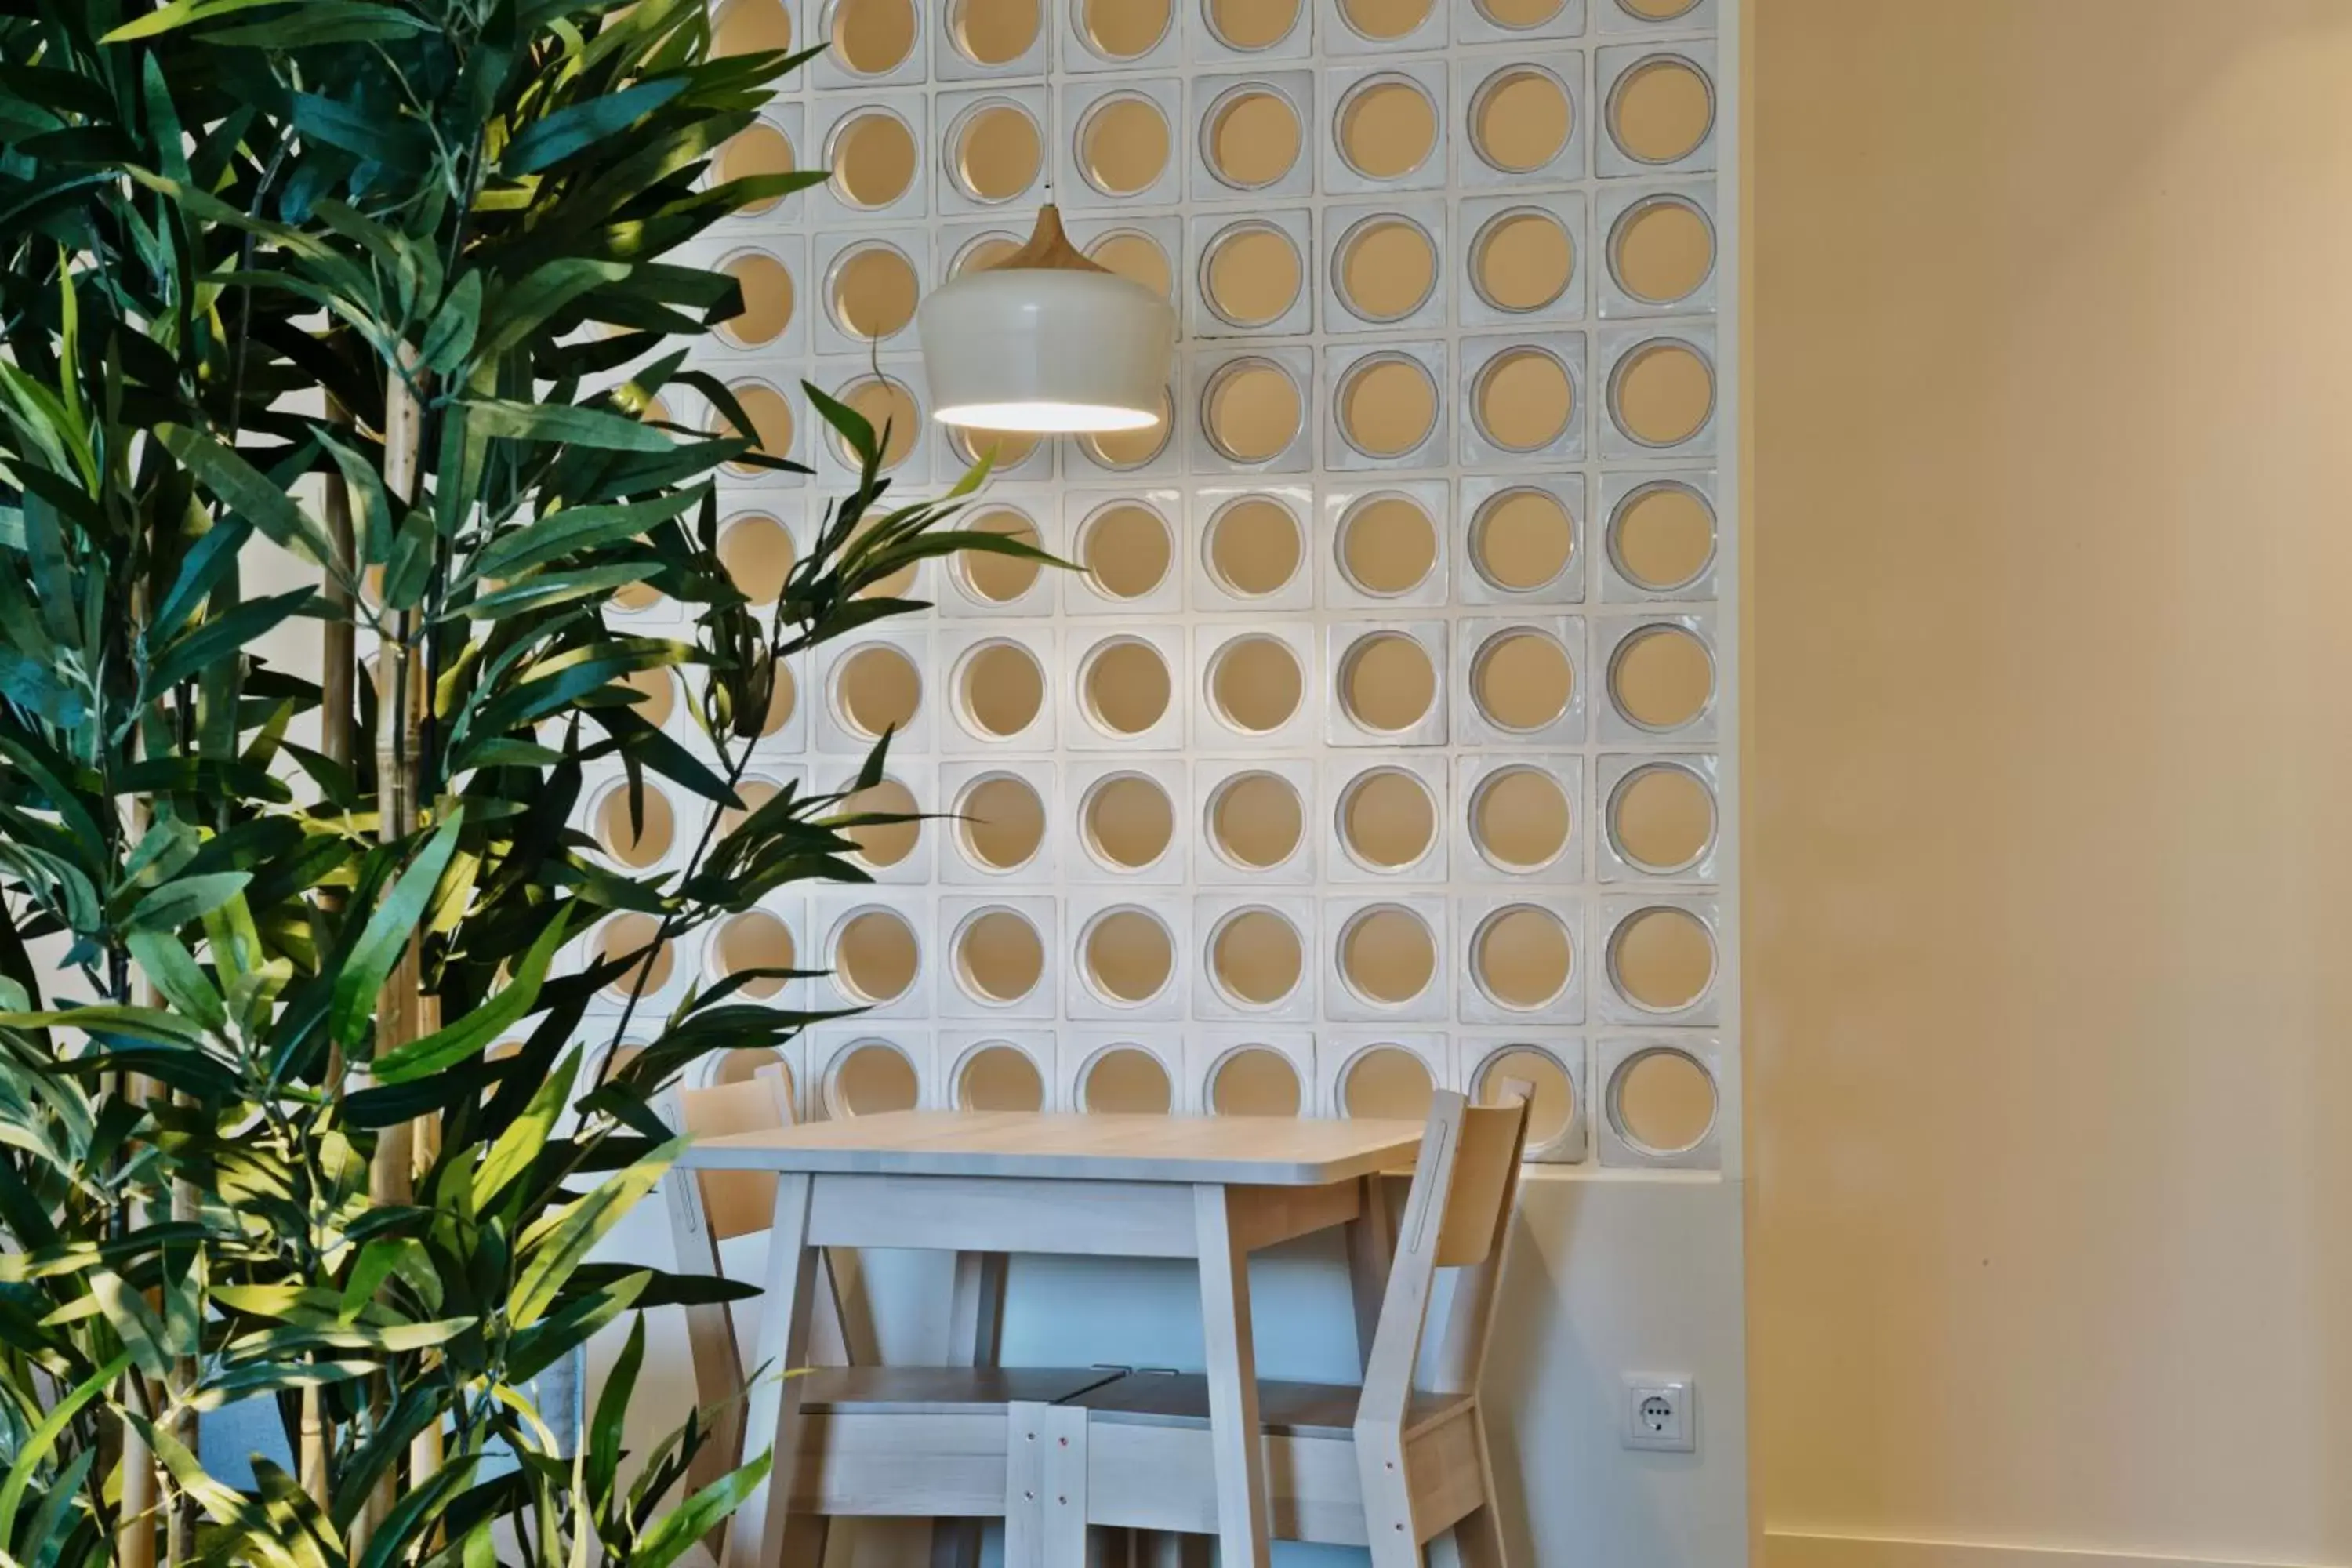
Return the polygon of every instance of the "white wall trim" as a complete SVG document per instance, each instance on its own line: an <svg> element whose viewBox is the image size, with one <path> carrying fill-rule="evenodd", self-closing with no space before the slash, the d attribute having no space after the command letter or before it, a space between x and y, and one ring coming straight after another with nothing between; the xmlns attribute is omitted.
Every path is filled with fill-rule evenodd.
<svg viewBox="0 0 2352 1568"><path fill-rule="evenodd" d="M2341 1565L2263 1560L2173 1556L2131 1552L2062 1549L2027 1545L1940 1542L1850 1535L1766 1531L1765 1568L2345 1568Z"/></svg>

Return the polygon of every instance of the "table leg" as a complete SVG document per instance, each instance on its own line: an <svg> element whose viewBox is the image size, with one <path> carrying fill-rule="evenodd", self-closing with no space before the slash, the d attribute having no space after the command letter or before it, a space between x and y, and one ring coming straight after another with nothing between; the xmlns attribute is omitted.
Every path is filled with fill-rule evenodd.
<svg viewBox="0 0 2352 1568"><path fill-rule="evenodd" d="M1006 1256L993 1253L957 1253L955 1259L946 1365L982 1367L996 1365L1001 1340L1002 1314L1006 1272ZM930 1568L979 1568L982 1528L978 1520L937 1520L932 1525Z"/></svg>
<svg viewBox="0 0 2352 1568"><path fill-rule="evenodd" d="M761 1374L748 1395L745 1423L747 1458L767 1447L774 1457L769 1479L751 1493L730 1521L726 1560L730 1568L816 1568L822 1558L822 1531L789 1528L790 1474L795 1451L803 1379L781 1374L806 1364L820 1253L807 1245L812 1178L803 1173L778 1176L773 1225L771 1232L767 1292L755 1363Z"/></svg>
<svg viewBox="0 0 2352 1568"><path fill-rule="evenodd" d="M1383 1177L1376 1173L1362 1179L1359 1215L1346 1226L1347 1254L1360 1365L1368 1366L1382 1306L1393 1252L1392 1221Z"/></svg>
<svg viewBox="0 0 2352 1568"><path fill-rule="evenodd" d="M1252 1335L1246 1252L1235 1237L1227 1189L1206 1184L1194 1186L1197 1247L1216 1488L1222 1568L1270 1568L1267 1493Z"/></svg>

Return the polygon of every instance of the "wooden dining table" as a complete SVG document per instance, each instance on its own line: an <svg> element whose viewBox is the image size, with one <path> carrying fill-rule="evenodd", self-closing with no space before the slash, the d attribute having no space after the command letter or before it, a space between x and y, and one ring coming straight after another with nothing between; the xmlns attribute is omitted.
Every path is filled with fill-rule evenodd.
<svg viewBox="0 0 2352 1568"><path fill-rule="evenodd" d="M1267 1489L1259 1427L1246 1260L1252 1251L1335 1226L1345 1226L1360 1351L1370 1346L1392 1245L1380 1176L1412 1167L1423 1124L1407 1121L902 1110L709 1139L690 1146L678 1162L684 1168L771 1173L777 1177L767 1286L755 1366L805 1366L818 1257L825 1247L940 1249L959 1254L951 1355L967 1366L992 1362L1003 1258L1013 1253L1197 1260L1215 1465L1221 1562L1232 1568L1265 1568L1269 1561ZM770 1480L744 1503L730 1521L727 1562L735 1568L782 1563L788 1523ZM746 1452L771 1432L777 1455L793 1453L802 1379L767 1377L750 1392Z"/></svg>

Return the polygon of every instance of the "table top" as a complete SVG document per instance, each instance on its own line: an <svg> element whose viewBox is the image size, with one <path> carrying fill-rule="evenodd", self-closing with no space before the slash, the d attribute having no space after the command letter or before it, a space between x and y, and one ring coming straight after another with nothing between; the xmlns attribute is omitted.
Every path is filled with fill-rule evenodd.
<svg viewBox="0 0 2352 1568"><path fill-rule="evenodd" d="M1423 1126L1411 1121L1002 1112L899 1111L711 1138L691 1144L678 1163L689 1168L788 1173L895 1174L947 1177L1007 1177L1235 1185L1322 1186L1385 1171L1410 1169L1418 1152Z"/></svg>

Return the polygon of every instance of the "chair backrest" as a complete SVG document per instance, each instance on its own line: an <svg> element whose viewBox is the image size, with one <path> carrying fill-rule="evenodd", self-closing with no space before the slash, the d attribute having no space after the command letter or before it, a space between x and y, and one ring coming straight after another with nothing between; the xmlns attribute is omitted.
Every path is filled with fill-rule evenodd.
<svg viewBox="0 0 2352 1568"><path fill-rule="evenodd" d="M789 1079L782 1064L761 1068L750 1079L700 1089L680 1089L675 1095L677 1130L698 1139L777 1129L792 1125L795 1120ZM704 1227L713 1243L766 1230L772 1222L775 1179L770 1173L705 1171L698 1176Z"/></svg>
<svg viewBox="0 0 2352 1568"><path fill-rule="evenodd" d="M1449 1306L1433 1393L1466 1393L1475 1388L1491 1321L1524 1147L1532 1085L1511 1079L1504 1085L1506 1104L1473 1108L1460 1093L1442 1092L1434 1098L1397 1236L1394 1256L1366 1371L1357 1422L1401 1426L1410 1400L1438 1268L1461 1269Z"/></svg>

